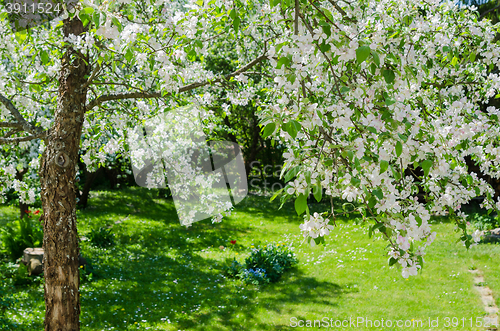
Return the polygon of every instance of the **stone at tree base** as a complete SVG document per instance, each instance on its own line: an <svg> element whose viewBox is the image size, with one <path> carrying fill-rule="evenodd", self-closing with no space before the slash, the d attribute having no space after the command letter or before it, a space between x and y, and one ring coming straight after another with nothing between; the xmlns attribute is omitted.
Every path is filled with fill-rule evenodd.
<svg viewBox="0 0 500 331"><path fill-rule="evenodd" d="M28 271L29 275L37 275L43 273L43 248L26 248L23 253L22 263L27 266Z"/></svg>
<svg viewBox="0 0 500 331"><path fill-rule="evenodd" d="M38 275L42 273L43 271L43 266L41 262L38 259L34 258L33 260L32 258L28 267L28 269L27 267L30 277L33 273L33 275Z"/></svg>
<svg viewBox="0 0 500 331"><path fill-rule="evenodd" d="M43 257L44 253L43 248L26 248L23 252L23 257L21 262L26 265L29 275L38 275L43 273ZM79 266L87 267L88 263L85 258L80 255L78 257Z"/></svg>

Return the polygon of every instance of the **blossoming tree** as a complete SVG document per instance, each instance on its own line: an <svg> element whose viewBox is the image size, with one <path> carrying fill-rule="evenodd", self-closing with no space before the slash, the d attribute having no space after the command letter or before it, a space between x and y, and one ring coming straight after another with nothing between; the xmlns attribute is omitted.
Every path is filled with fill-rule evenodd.
<svg viewBox="0 0 500 331"><path fill-rule="evenodd" d="M492 106L482 113L478 105L497 95L500 85L497 73L492 71L499 61L499 46L491 42L497 27L479 20L476 13L433 0L362 0L355 3L331 0L272 0L268 3L213 0L189 1L184 7L164 0L128 1L72 1L71 7L60 4L59 18L23 31L12 24L14 6L3 6L0 17L0 144L20 144L39 139L43 153L39 169L44 226L46 330L78 330L80 314L75 179L79 148L86 151L83 159L87 164L126 148L127 130L164 110L187 103L193 96L205 94L207 89L223 89L228 81L235 80L242 90L227 101L234 104L256 92L245 89L246 72L263 61L270 61L275 83L267 87L271 93L261 114L264 136L279 140L288 147L284 177L290 182L283 192L282 200L294 198L297 212L306 216L301 228L305 236L319 241L332 230L338 211L309 215L306 201L311 191L317 200L336 197L361 203L358 210L373 222L372 231L380 231L389 241L390 264L401 263L404 276L414 275L423 263L424 249L435 238L428 223L431 213L453 213L474 196L485 195L484 208L495 209L491 187L467 171L463 157L470 155L481 164L481 169L492 176L499 175L498 110ZM225 75L203 69L199 62L210 47L221 41L232 44L242 64L238 70ZM465 215L457 211L457 227L463 231L461 238L468 247L473 241L467 230ZM418 183L403 173L411 165L424 169ZM419 183L428 194L425 202L412 199ZM101 137L110 131L114 134L103 148Z"/></svg>
<svg viewBox="0 0 500 331"><path fill-rule="evenodd" d="M24 30L18 29L13 14L19 14L20 6L5 5L0 15L0 101L2 105L0 118L1 144L19 144L40 139L43 151L39 169L44 226L44 263L46 312L45 330L79 330L79 302L78 251L76 212L75 175L79 148L87 150L83 159L87 164L125 147L127 128L135 126L145 119L185 101L181 94L203 93L204 87L221 85L226 81L240 75L266 59L266 40L272 32L264 26L253 25L238 39L240 21L254 21L255 15L263 15L259 6L236 8L229 14L223 3L212 9L213 3L192 3L186 8L163 1L123 2L85 2L56 6L62 11L59 18ZM238 58L243 66L234 72L221 76L203 69L197 60L204 55L211 44L220 40L248 50ZM114 130L114 137L101 150L102 138L108 130ZM91 138L81 145L81 135ZM0 185L5 186L13 181L4 180Z"/></svg>
<svg viewBox="0 0 500 331"><path fill-rule="evenodd" d="M373 222L369 232L378 231L389 241L389 265L400 263L403 277L416 274L423 264L424 249L436 238L428 222L432 214L454 213L462 242L468 247L479 239L479 233L467 234L466 214L458 210L475 196L485 196L482 206L489 210L500 209L500 200L494 205L492 188L475 174L468 172L464 157L469 156L479 164L483 173L498 179L500 157L498 120L499 110L491 105L483 112L480 106L499 96L499 43L493 40L498 29L487 21L478 21L479 15L470 8L460 9L451 4L438 1L362 1L355 4L335 1L317 2L309 1L281 2L282 19L291 23L281 29L282 34L269 51L275 68L276 102L263 113L264 135L272 135L287 145L285 179L292 180L283 192L282 201L295 197L295 208L299 214L306 212L305 221L300 230L309 241L320 242L333 228L335 217L355 209ZM360 207L353 207L312 215L308 213L307 198L311 191L318 200L322 199L323 188L326 198L338 197L347 201L361 203ZM419 167L423 170L420 176L405 176L405 170ZM419 185L426 194L425 202L411 196L419 190Z"/></svg>

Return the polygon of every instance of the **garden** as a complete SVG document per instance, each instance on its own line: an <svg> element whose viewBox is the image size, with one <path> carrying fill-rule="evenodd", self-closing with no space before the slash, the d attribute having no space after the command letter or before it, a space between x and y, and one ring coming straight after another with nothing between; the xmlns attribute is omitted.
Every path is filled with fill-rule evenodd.
<svg viewBox="0 0 500 331"><path fill-rule="evenodd" d="M500 290L500 4L486 0L116 0L0 1L0 330L286 330L294 329L429 330L499 330Z"/></svg>
<svg viewBox="0 0 500 331"><path fill-rule="evenodd" d="M482 330L487 314L479 292L475 290L473 270L479 270L484 277L482 285L492 290L496 305L500 306L500 244L482 243L467 250L461 243L456 243L455 224L446 217L433 217L432 226L437 233L436 241L429 249L429 262L418 277L402 278L396 265L390 266L384 250L386 242L379 233L369 238L369 227L354 216L338 220L338 227L324 245L311 247L297 230L301 220L294 212L293 203L286 203L282 209L270 202L268 197L257 194L250 195L237 206L229 218L220 224L199 222L187 229L179 224L172 199L159 198L157 191L140 188L125 188L121 190L92 191L88 208L78 212L81 254L88 260L87 268L81 270L81 330L288 330L298 323L317 320L332 322L363 318L345 329L386 330L419 329L418 323L409 328L370 327L367 321L394 321L421 320L425 327L431 321L439 320L439 325L431 330ZM9 278L8 269L3 265L3 324L5 330L42 330L44 316L43 277ZM231 277L231 266L235 260L243 265L254 250L275 252L281 247L292 255L286 262L296 262L274 282L253 283L257 278ZM12 205L0 208L2 228L16 220L17 211ZM480 228L494 224L495 220L472 208L471 214ZM311 208L319 210L325 206L313 203Z"/></svg>

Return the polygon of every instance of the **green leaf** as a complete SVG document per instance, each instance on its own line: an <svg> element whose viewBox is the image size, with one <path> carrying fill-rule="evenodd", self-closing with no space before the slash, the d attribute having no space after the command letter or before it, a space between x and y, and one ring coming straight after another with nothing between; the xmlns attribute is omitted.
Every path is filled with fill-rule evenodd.
<svg viewBox="0 0 500 331"><path fill-rule="evenodd" d="M233 26L236 33L238 33L239 28L241 20L240 20L239 16L238 16L234 18L233 22Z"/></svg>
<svg viewBox="0 0 500 331"><path fill-rule="evenodd" d="M403 148L401 142L397 141L395 148L397 157L399 157L402 153Z"/></svg>
<svg viewBox="0 0 500 331"><path fill-rule="evenodd" d="M281 3L281 0L270 0L270 7L272 8Z"/></svg>
<svg viewBox="0 0 500 331"><path fill-rule="evenodd" d="M295 205L295 209L298 215L300 215L306 211L307 207L307 198L304 194L300 194L295 200L294 207Z"/></svg>
<svg viewBox="0 0 500 331"><path fill-rule="evenodd" d="M387 84L390 84L394 81L395 77L395 73L391 70L384 69L382 73L385 80Z"/></svg>
<svg viewBox="0 0 500 331"><path fill-rule="evenodd" d="M98 28L100 25L100 13L98 12L94 12L92 16L92 20L96 28Z"/></svg>
<svg viewBox="0 0 500 331"><path fill-rule="evenodd" d="M283 127L283 128L291 137L295 139L297 135L298 131L300 131L301 127L300 123L294 120L290 120L290 121L284 124Z"/></svg>
<svg viewBox="0 0 500 331"><path fill-rule="evenodd" d="M379 200L383 199L383 191L382 193L381 189L376 189L372 191L372 194L378 198Z"/></svg>
<svg viewBox="0 0 500 331"><path fill-rule="evenodd" d="M388 97L385 99L385 103L388 107L389 106L393 104L396 103L396 100L392 97Z"/></svg>
<svg viewBox="0 0 500 331"><path fill-rule="evenodd" d="M91 14L94 12L94 8L90 7L85 7L87 8L83 8L80 12L79 15L84 14L90 15Z"/></svg>
<svg viewBox="0 0 500 331"><path fill-rule="evenodd" d="M451 65L454 66L458 63L458 58L454 56L452 60L451 61Z"/></svg>
<svg viewBox="0 0 500 331"><path fill-rule="evenodd" d="M377 134L377 131L374 127L370 126L366 128L368 129L367 130L372 133Z"/></svg>
<svg viewBox="0 0 500 331"><path fill-rule="evenodd" d="M409 138L405 135L398 133L399 138L404 142L406 143L408 139Z"/></svg>
<svg viewBox="0 0 500 331"><path fill-rule="evenodd" d="M325 24L320 24L322 28L324 33L329 37L331 36L331 28L329 24L323 21L324 23Z"/></svg>
<svg viewBox="0 0 500 331"><path fill-rule="evenodd" d="M380 163L380 170L379 174L381 174L387 171L387 170L389 166L389 162L385 160L382 160Z"/></svg>
<svg viewBox="0 0 500 331"><path fill-rule="evenodd" d="M272 202L277 196L281 194L281 192L285 189L283 188L281 189L274 193L275 194L271 197L270 202Z"/></svg>
<svg viewBox="0 0 500 331"><path fill-rule="evenodd" d="M204 3L204 1L203 0L200 0L196 1L196 4L201 7L203 7Z"/></svg>
<svg viewBox="0 0 500 331"><path fill-rule="evenodd" d="M318 182L313 188L313 194L318 203L319 202L320 202L322 198L322 188L321 183Z"/></svg>
<svg viewBox="0 0 500 331"><path fill-rule="evenodd" d="M421 266L420 270L422 270L424 265L423 257L420 255L418 255L417 258L418 261L420 266Z"/></svg>
<svg viewBox="0 0 500 331"><path fill-rule="evenodd" d="M236 11L234 10L236 9L231 9L229 13L230 18L234 20L237 15Z"/></svg>
<svg viewBox="0 0 500 331"><path fill-rule="evenodd" d="M277 65L277 69L281 69L281 68L283 64L287 66L290 62L290 60L286 57L282 57L278 60Z"/></svg>
<svg viewBox="0 0 500 331"><path fill-rule="evenodd" d="M266 138L271 135L275 131L276 125L275 123L268 123L263 130L262 138Z"/></svg>
<svg viewBox="0 0 500 331"><path fill-rule="evenodd" d="M322 42L319 46L321 51L326 53L327 52L331 49L331 45L328 43Z"/></svg>
<svg viewBox="0 0 500 331"><path fill-rule="evenodd" d="M467 183L468 185L472 185L473 181L473 179L471 175L468 175L466 178Z"/></svg>
<svg viewBox="0 0 500 331"><path fill-rule="evenodd" d="M424 171L425 176L428 176L429 171L432 165L433 165L433 161L431 160L426 160L422 162L421 161L420 166Z"/></svg>
<svg viewBox="0 0 500 331"><path fill-rule="evenodd" d="M371 50L371 52L374 62L377 66L380 66L380 59L378 54L375 50Z"/></svg>
<svg viewBox="0 0 500 331"><path fill-rule="evenodd" d="M358 63L362 63L363 62L367 59L370 54L370 47L368 46L361 46L356 49L356 59Z"/></svg>
<svg viewBox="0 0 500 331"><path fill-rule="evenodd" d="M126 52L125 55L125 59L129 62L134 58L134 54L133 50L129 47Z"/></svg>
<svg viewBox="0 0 500 331"><path fill-rule="evenodd" d="M46 65L49 63L50 59L48 53L44 50L43 49L40 53L40 56L43 64Z"/></svg>
<svg viewBox="0 0 500 331"><path fill-rule="evenodd" d="M397 260L391 257L389 260L389 266L391 266L395 264L396 262L397 264Z"/></svg>
<svg viewBox="0 0 500 331"><path fill-rule="evenodd" d="M368 204L368 206L369 208L373 208L376 204L377 203L377 199L373 196L369 199Z"/></svg>
<svg viewBox="0 0 500 331"><path fill-rule="evenodd" d="M471 52L469 56L470 61L473 62L474 62L476 58L476 54L473 52Z"/></svg>
<svg viewBox="0 0 500 331"><path fill-rule="evenodd" d="M321 236L314 238L314 241L316 245L320 245L325 243L325 239L324 236Z"/></svg>
<svg viewBox="0 0 500 331"><path fill-rule="evenodd" d="M355 177L351 177L351 184L356 187L358 187L361 182L361 180Z"/></svg>
<svg viewBox="0 0 500 331"><path fill-rule="evenodd" d="M287 182L289 181L297 175L300 169L300 168L298 165L287 172L284 177L285 182Z"/></svg>
<svg viewBox="0 0 500 331"><path fill-rule="evenodd" d="M27 30L23 30L15 33L15 37L19 44L21 44L26 40L27 36Z"/></svg>
<svg viewBox="0 0 500 331"><path fill-rule="evenodd" d="M123 28L121 24L117 18L116 17L112 17L112 21L115 26L117 26L117 27L120 33L121 32L123 31Z"/></svg>

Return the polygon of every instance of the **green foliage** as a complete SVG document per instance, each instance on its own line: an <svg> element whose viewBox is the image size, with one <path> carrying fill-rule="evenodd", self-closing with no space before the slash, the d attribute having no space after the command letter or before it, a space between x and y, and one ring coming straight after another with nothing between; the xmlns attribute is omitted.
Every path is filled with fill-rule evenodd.
<svg viewBox="0 0 500 331"><path fill-rule="evenodd" d="M266 270L260 268L257 268L253 269L244 269L240 275L240 276L245 283L246 284L261 285L269 283L270 281L266 273Z"/></svg>
<svg viewBox="0 0 500 331"><path fill-rule="evenodd" d="M294 253L284 246L270 244L260 248L253 248L250 256L245 259L245 265L243 265L234 259L231 264L224 269L227 276L233 278L238 277L246 284L262 285L271 282L275 282L279 280L285 271L289 270L297 264L297 260Z"/></svg>
<svg viewBox="0 0 500 331"><path fill-rule="evenodd" d="M235 259L233 259L232 263L228 266L224 268L224 271L226 275L232 278L236 277L244 270L244 266Z"/></svg>
<svg viewBox="0 0 500 331"><path fill-rule="evenodd" d="M94 276L92 270L86 266L81 265L79 268L80 283L91 282Z"/></svg>
<svg viewBox="0 0 500 331"><path fill-rule="evenodd" d="M14 305L15 301L12 296L13 288L12 284L6 278L4 274L4 265L0 265L0 330L9 330L10 324L8 320L5 316L6 311L7 311Z"/></svg>
<svg viewBox="0 0 500 331"><path fill-rule="evenodd" d="M111 229L108 229L104 227L100 227L96 229L92 229L90 233L88 234L88 238L90 242L93 246L101 247L102 248L109 247L114 245L114 234L111 233Z"/></svg>
<svg viewBox="0 0 500 331"><path fill-rule="evenodd" d="M499 217L498 216L494 217L493 216L482 213L474 212L476 213L471 213L469 216L469 220L473 226L480 230L491 230L500 227Z"/></svg>
<svg viewBox="0 0 500 331"><path fill-rule="evenodd" d="M31 247L41 247L43 240L43 228L39 221L25 216L23 219L17 220L10 225L3 229L3 233L1 238L4 250L11 259L13 261L22 256L24 249Z"/></svg>

